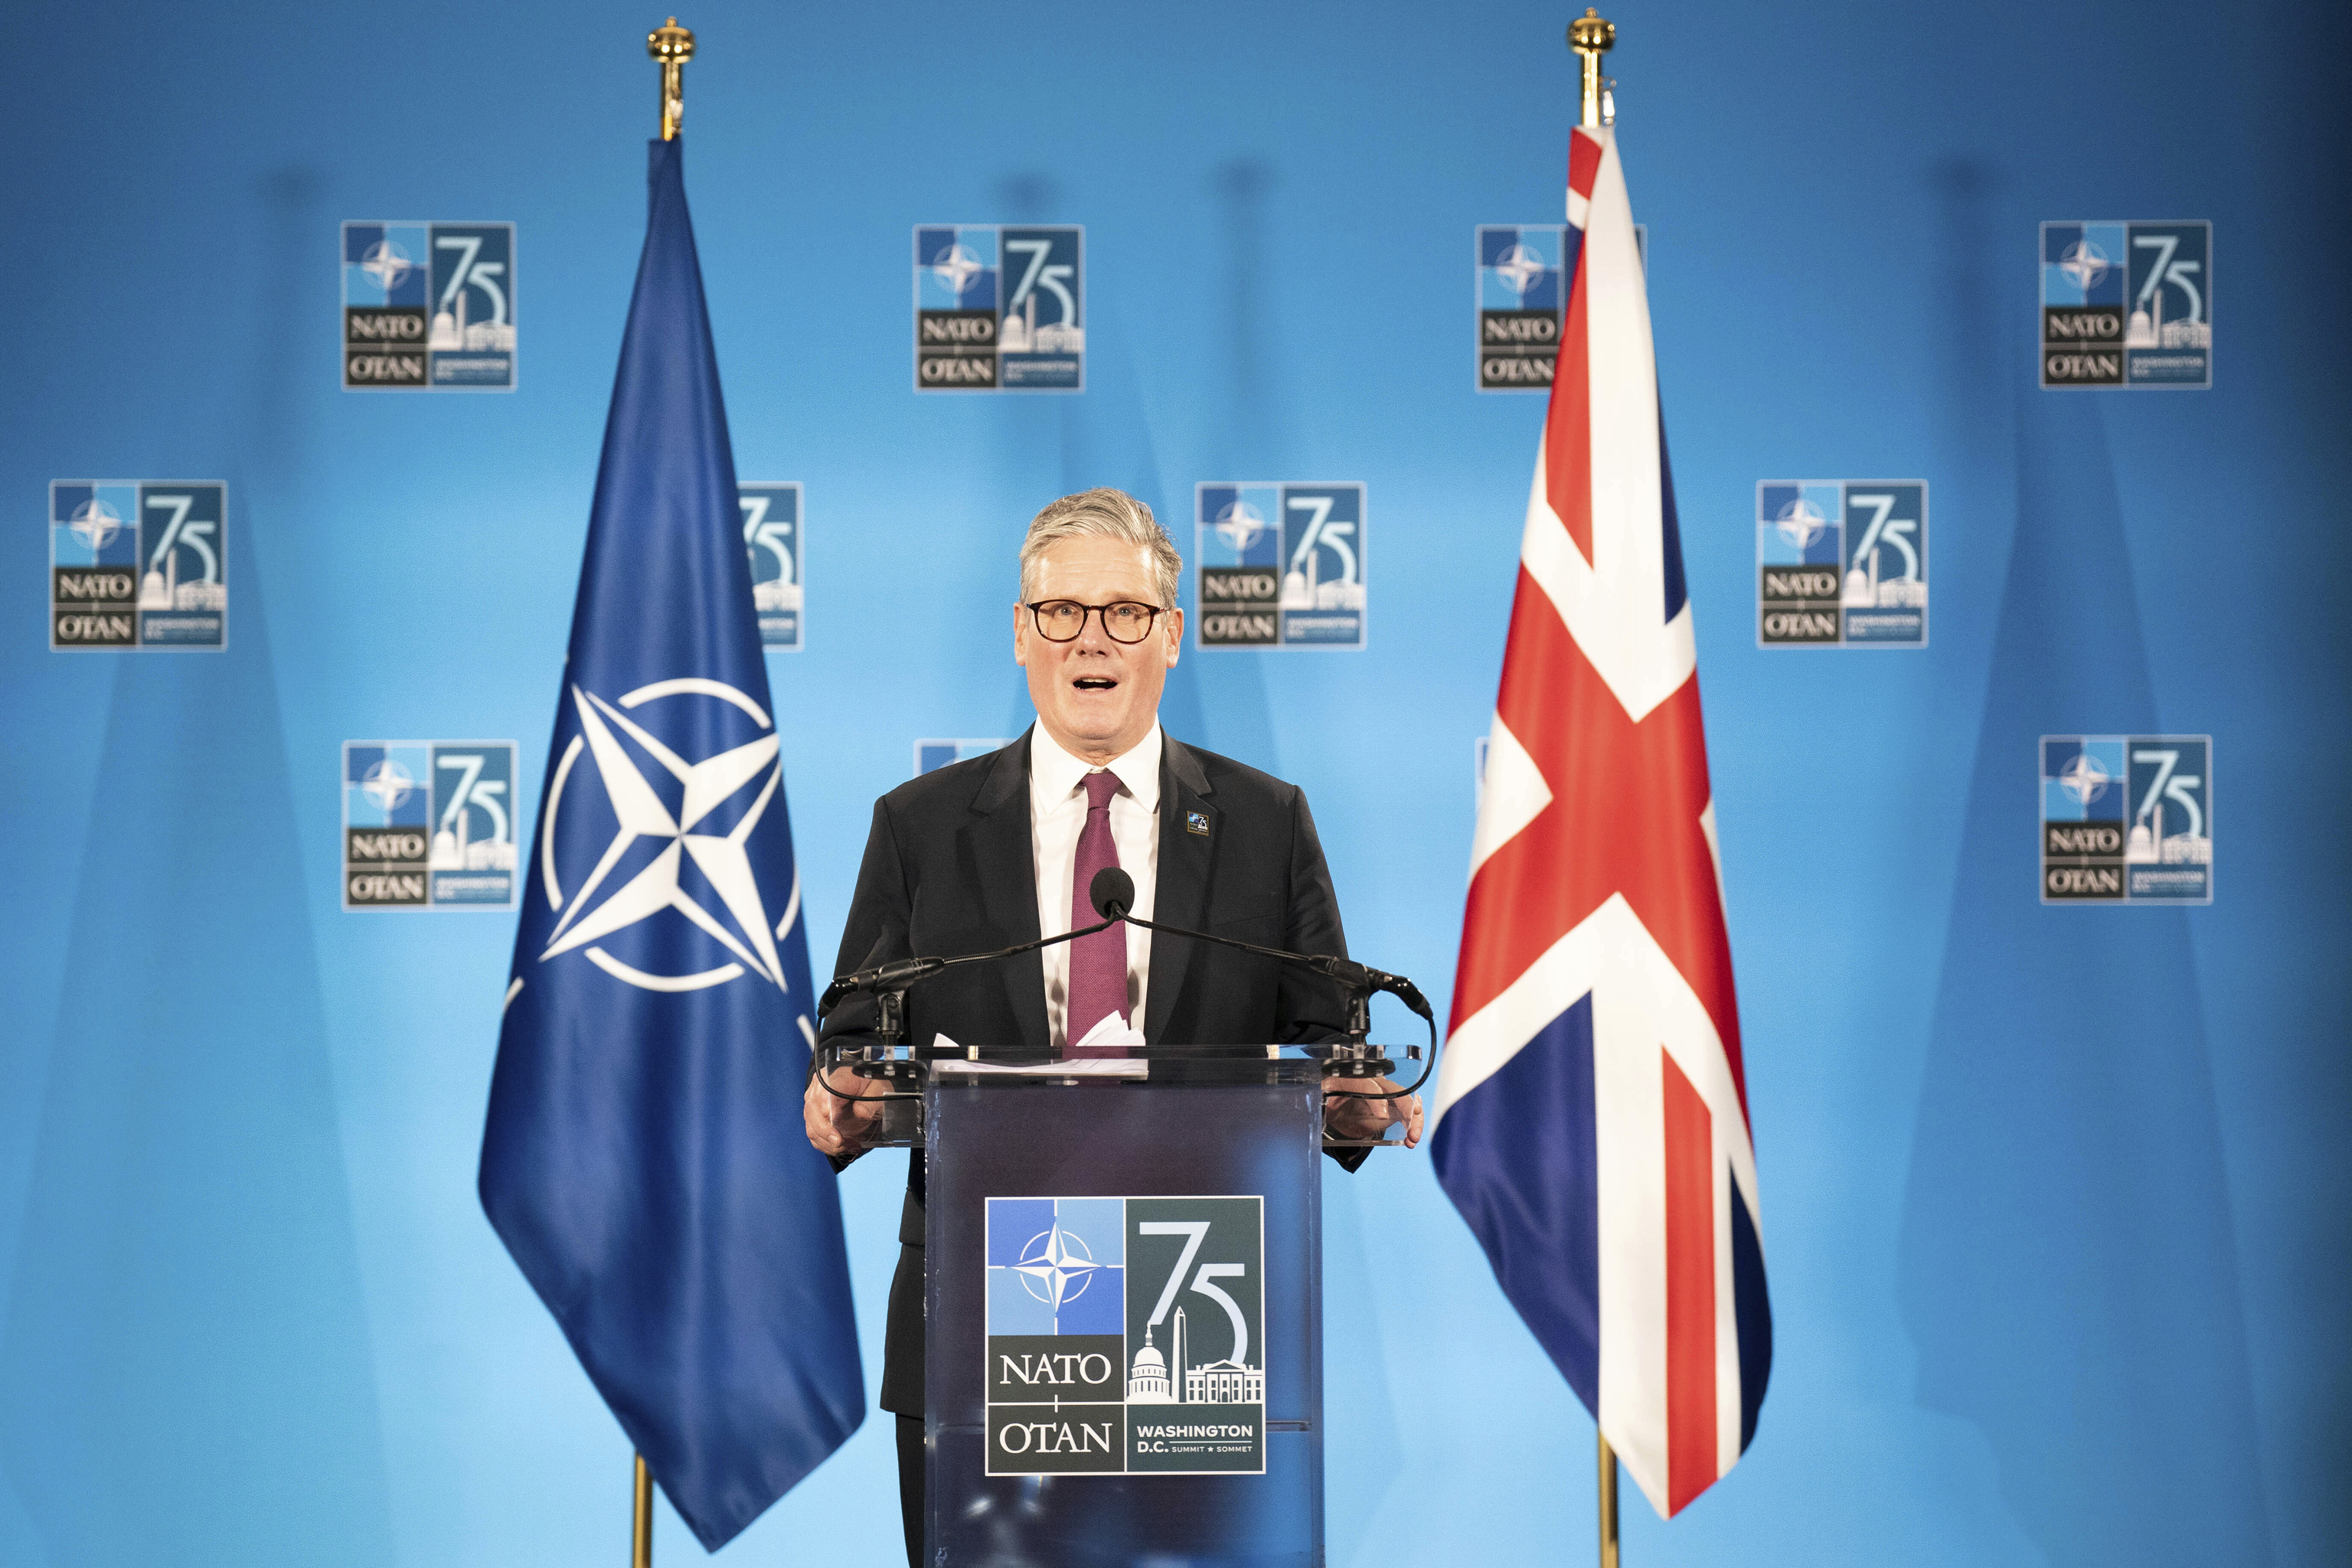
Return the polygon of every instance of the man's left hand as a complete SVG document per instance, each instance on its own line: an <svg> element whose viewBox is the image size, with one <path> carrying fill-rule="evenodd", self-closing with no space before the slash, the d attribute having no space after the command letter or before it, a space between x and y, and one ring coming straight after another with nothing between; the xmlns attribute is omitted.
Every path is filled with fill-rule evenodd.
<svg viewBox="0 0 2352 1568"><path fill-rule="evenodd" d="M1417 1146L1422 1132L1423 1111L1418 1095L1404 1095L1392 1099L1349 1098L1335 1090L1327 1091L1325 1121L1327 1134L1345 1139L1382 1139L1388 1127L1402 1122L1405 1129L1402 1145L1409 1149ZM1394 1095L1402 1086L1388 1079L1380 1079L1370 1083L1366 1091Z"/></svg>

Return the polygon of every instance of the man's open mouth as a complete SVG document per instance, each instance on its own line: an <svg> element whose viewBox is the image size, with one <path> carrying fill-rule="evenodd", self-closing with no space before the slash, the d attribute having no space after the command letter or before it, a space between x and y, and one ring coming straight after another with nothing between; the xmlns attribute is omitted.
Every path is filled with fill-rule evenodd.
<svg viewBox="0 0 2352 1568"><path fill-rule="evenodd" d="M1108 690L1114 689L1117 683L1113 679L1103 677L1080 677L1074 683L1076 689L1082 690Z"/></svg>

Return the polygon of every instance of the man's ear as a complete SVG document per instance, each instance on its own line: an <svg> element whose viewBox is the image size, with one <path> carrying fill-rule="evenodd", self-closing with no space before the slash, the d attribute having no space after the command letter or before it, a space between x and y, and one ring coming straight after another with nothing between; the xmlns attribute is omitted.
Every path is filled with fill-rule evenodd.
<svg viewBox="0 0 2352 1568"><path fill-rule="evenodd" d="M1016 602L1013 607L1014 627L1014 654L1016 666L1024 667L1026 662L1028 624L1024 606Z"/></svg>
<svg viewBox="0 0 2352 1568"><path fill-rule="evenodd" d="M1169 627L1166 652L1166 663L1169 668L1174 668L1179 661L1182 640L1183 613L1181 607L1172 607L1168 614Z"/></svg>

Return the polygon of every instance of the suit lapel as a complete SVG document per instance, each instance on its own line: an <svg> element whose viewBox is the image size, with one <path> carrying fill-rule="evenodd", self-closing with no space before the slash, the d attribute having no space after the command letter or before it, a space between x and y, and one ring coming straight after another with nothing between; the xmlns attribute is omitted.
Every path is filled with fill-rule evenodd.
<svg viewBox="0 0 2352 1568"><path fill-rule="evenodd" d="M1207 798L1212 792L1205 772L1193 752L1163 732L1158 861L1152 921L1158 923L1201 930L1219 836L1217 809ZM1167 1044L1162 1037L1190 969L1198 942L1154 933L1143 1034L1150 1045Z"/></svg>
<svg viewBox="0 0 2352 1568"><path fill-rule="evenodd" d="M973 819L965 831L984 917L1007 945L1034 940L1040 933L1028 793L1030 733L1003 750L972 804ZM1042 1050L1049 1038L1041 957L1034 952L996 963L1021 1033L1019 1041L961 1041L958 1044L986 1046L1029 1045Z"/></svg>

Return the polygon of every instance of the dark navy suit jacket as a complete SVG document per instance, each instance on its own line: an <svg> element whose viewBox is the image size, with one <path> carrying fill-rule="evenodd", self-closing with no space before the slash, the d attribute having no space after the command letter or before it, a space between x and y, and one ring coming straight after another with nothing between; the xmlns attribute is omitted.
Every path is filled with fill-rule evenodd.
<svg viewBox="0 0 2352 1568"><path fill-rule="evenodd" d="M878 800L836 964L839 973L920 954L949 955L1009 947L1040 935L1028 795L1031 731L1001 751L921 775ZM1154 921L1293 951L1345 956L1345 940L1332 880L1302 791L1232 760L1163 737ZM1246 1045L1315 1043L1344 1034L1346 997L1329 980L1294 965L1159 932L1153 940L1142 1031L1149 1044ZM954 968L919 983L906 994L907 1039L922 1044L941 1032L961 1046L1047 1047L1049 1036L1041 956ZM903 1254L891 1289L880 1406L901 1415L923 1415L923 1167L917 1152L899 1229ZM871 998L849 998L825 1021L824 1038L870 1034L875 1017ZM1351 1171L1369 1152L1361 1148L1330 1152Z"/></svg>

